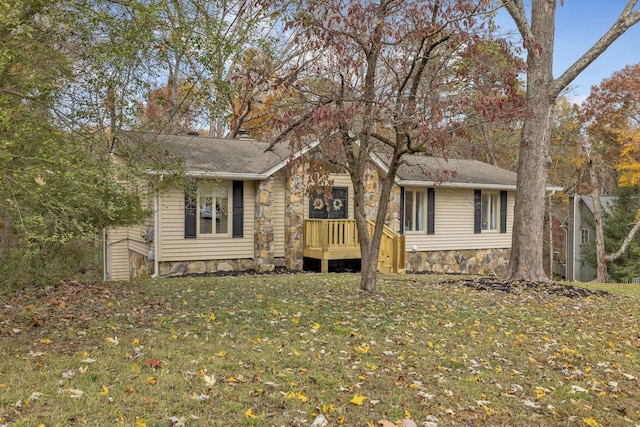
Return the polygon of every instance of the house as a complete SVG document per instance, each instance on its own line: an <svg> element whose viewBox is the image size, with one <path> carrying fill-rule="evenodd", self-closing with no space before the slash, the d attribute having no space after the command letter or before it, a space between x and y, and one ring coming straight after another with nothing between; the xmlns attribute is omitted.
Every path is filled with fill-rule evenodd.
<svg viewBox="0 0 640 427"><path fill-rule="evenodd" d="M314 259L321 260L322 270L339 259L359 258L352 201L353 187L348 174L336 172L331 174L331 195L312 192L307 167L302 160L313 152L315 145L292 155L288 146L270 148L267 143L242 139L218 139L189 135L180 136L131 134L125 145L143 141L161 153L183 159L183 171L190 185L179 185L170 171L150 171L148 176L163 183L162 189L151 194L147 202L153 216L142 226L107 230L105 248L105 280L125 280L143 275L170 276L240 270L270 271L278 267L301 271ZM379 264L380 271L435 272L487 274L504 274L510 253L516 174L478 161L411 155L399 169L385 221L389 249L381 249L381 257L393 264L386 270ZM366 216L375 219L378 207L379 173L385 170L384 159L374 156L366 175Z"/></svg>
<svg viewBox="0 0 640 427"><path fill-rule="evenodd" d="M566 281L580 281L585 282L594 280L597 274L595 266L589 264L584 260L583 247L595 241L594 214L594 206L592 196L575 194L569 197L569 209L567 222L566 247L567 254L566 259ZM600 199L603 209L607 209L615 198L612 196L602 196Z"/></svg>

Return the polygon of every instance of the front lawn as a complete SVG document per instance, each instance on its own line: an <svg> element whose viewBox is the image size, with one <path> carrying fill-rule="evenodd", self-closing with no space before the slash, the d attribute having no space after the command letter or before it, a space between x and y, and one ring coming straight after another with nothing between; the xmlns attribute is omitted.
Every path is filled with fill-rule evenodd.
<svg viewBox="0 0 640 427"><path fill-rule="evenodd" d="M403 425L402 419L413 419L417 425L443 426L458 425L634 426L640 423L640 300L634 285L611 287L612 295L571 298L532 292L514 294L495 291L481 291L443 281L451 277L414 275L381 277L378 293L369 296L358 290L359 274L298 274L288 275L165 279L113 284L62 283L42 289L0 294L0 426L60 426L93 425L152 426L307 426L316 425L379 426L381 420Z"/></svg>

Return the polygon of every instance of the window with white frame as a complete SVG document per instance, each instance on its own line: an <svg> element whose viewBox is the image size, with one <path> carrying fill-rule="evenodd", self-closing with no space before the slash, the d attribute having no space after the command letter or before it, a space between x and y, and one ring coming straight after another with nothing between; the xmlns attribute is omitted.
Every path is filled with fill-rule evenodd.
<svg viewBox="0 0 640 427"><path fill-rule="evenodd" d="M424 231L426 203L427 198L426 195L426 190L416 190L406 189L404 193L404 232L419 231Z"/></svg>
<svg viewBox="0 0 640 427"><path fill-rule="evenodd" d="M230 215L229 217L230 207L230 191L229 184L220 183L214 185L198 188L198 229L200 235L227 235L229 231Z"/></svg>
<svg viewBox="0 0 640 427"><path fill-rule="evenodd" d="M581 229L581 244L588 244L589 242L589 230L587 229Z"/></svg>
<svg viewBox="0 0 640 427"><path fill-rule="evenodd" d="M494 231L498 229L499 201L499 194L491 192L483 192L482 195L481 207L482 225L482 231Z"/></svg>

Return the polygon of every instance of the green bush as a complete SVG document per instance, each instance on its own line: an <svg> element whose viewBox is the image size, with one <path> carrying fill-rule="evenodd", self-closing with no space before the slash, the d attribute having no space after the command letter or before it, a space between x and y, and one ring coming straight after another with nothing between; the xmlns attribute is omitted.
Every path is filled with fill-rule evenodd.
<svg viewBox="0 0 640 427"><path fill-rule="evenodd" d="M103 267L102 260L102 248L101 239L72 239L65 243L51 243L35 248L27 248L22 239L17 238L13 240L18 244L3 249L0 253L0 289L4 290L22 288L30 286L39 286L66 279L73 279L91 282L101 280Z"/></svg>

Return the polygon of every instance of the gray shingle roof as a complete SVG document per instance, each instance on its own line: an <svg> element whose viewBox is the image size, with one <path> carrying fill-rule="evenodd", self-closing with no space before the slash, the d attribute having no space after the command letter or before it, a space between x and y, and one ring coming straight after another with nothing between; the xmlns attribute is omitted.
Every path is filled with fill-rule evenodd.
<svg viewBox="0 0 640 427"><path fill-rule="evenodd" d="M480 161L451 158L447 159L422 155L409 155L404 158L405 163L400 166L397 176L401 184L409 185L414 182L419 183L429 182L444 186L479 186L501 188L515 188L518 174Z"/></svg>
<svg viewBox="0 0 640 427"><path fill-rule="evenodd" d="M286 163L292 151L288 147L281 145L275 146L272 150L268 150L270 144L249 139L230 139L214 138L186 135L163 135L132 133L127 133L128 144L138 146L145 146L148 152L182 159L185 171L189 174L210 174L248 176L269 174L270 170Z"/></svg>
<svg viewBox="0 0 640 427"><path fill-rule="evenodd" d="M148 152L182 159L186 174L201 175L233 176L257 179L263 179L286 165L291 155L290 147L280 143L268 151L269 143L246 139L224 139L185 135L162 135L135 133L126 133L125 145L136 147L144 146ZM480 161L451 158L447 159L423 155L410 155L404 157L404 162L400 167L397 174L397 182L401 185L434 185L460 187L515 189L517 178L516 173ZM560 189L555 186L547 189Z"/></svg>
<svg viewBox="0 0 640 427"><path fill-rule="evenodd" d="M588 209L593 213L595 208L594 207L594 203L592 197L588 195L581 195L580 198ZM601 196L600 199L601 204L604 209L609 209L610 206L616 198L615 196Z"/></svg>

